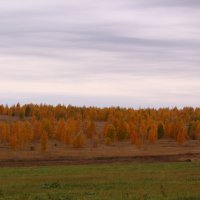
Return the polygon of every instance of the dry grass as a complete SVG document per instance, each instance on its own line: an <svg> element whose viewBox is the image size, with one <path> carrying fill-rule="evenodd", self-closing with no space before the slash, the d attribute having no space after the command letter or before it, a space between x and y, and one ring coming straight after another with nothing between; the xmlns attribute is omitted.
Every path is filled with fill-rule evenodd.
<svg viewBox="0 0 200 200"><path fill-rule="evenodd" d="M200 142L193 140L188 141L183 145L178 145L175 141L166 139L162 139L153 144L145 144L142 148L138 149L135 145L131 145L129 141L121 142L116 143L111 146L107 146L103 144L99 144L97 148L93 148L89 140L86 147L78 149L72 147L66 146L56 141L49 141L48 149L45 153L41 152L39 144L31 144L24 150L16 149L18 150L11 150L8 146L4 145L0 145L0 159L1 161L9 159L18 160L44 159L69 158L74 158L78 157L83 159L84 158L108 157L114 157L119 156L117 157L140 156L153 156L160 155L158 156L167 155L190 154L200 153ZM30 150L32 146L35 150ZM200 158L195 158L198 159Z"/></svg>

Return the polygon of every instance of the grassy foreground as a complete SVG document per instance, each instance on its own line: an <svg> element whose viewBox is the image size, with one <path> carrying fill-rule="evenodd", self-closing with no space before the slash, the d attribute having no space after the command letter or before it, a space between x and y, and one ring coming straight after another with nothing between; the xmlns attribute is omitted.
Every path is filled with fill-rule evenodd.
<svg viewBox="0 0 200 200"><path fill-rule="evenodd" d="M200 163L155 163L147 164L130 163L128 164L112 164L90 165L68 166L60 166L17 168L0 168L0 200L44 200L48 199L53 200L91 200L118 200L127 199L134 200L138 199L146 200L150 199L155 200L160 199L183 200L195 200L200 199Z"/></svg>

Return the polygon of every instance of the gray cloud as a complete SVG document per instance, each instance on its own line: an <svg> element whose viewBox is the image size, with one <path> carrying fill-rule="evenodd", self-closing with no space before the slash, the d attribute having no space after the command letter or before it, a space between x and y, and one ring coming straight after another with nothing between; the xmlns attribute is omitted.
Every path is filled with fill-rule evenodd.
<svg viewBox="0 0 200 200"><path fill-rule="evenodd" d="M160 6L167 7L165 6L174 7L191 7L193 8L200 7L200 3L199 0L172 0L174 1L162 0L163 1L159 0L148 0L150 1L145 1L145 4L153 6Z"/></svg>
<svg viewBox="0 0 200 200"><path fill-rule="evenodd" d="M150 78L167 82L169 78L173 79L175 89L180 90L179 94L170 93L168 85L164 85L160 84L160 89L156 87L152 89L148 99L142 104L148 106L148 102L152 99L151 105L155 105L163 100L163 105L169 105L162 99L165 95L175 99L179 97L180 93L188 95L191 89L196 89L194 93L199 92L199 81L196 85L192 83L199 78L200 74L200 40L199 36L200 32L200 14L197 8L200 6L199 0L176 0L172 1L162 0L144 0L138 1L126 0L122 1L118 0L101 1L91 0L71 0L67 1L61 0L55 1L51 0L38 2L31 0L27 1L23 0L8 0L0 5L0 83L4 84L7 81L19 83L21 82L32 83L60 83L64 85L89 84L91 80L94 85L101 89L100 82L112 83L115 91L119 88L135 87L126 83L127 78L131 84L139 85L143 89L143 93L146 93L146 88L140 85ZM189 88L185 89L184 80L196 88ZM115 103L124 104L125 100L121 98ZM196 105L193 100L188 100L188 104ZM87 95L94 96L92 91L87 91ZM133 98L131 88L129 98ZM100 104L94 97L94 102ZM163 95L159 92L165 90ZM128 91L124 97L127 98ZM138 103L141 102L137 96ZM138 79L138 84L134 81ZM107 91L105 87L105 97ZM52 90L52 94L57 91ZM142 94L140 98L144 98ZM196 95L192 96L196 99ZM156 95L156 99L152 98Z"/></svg>

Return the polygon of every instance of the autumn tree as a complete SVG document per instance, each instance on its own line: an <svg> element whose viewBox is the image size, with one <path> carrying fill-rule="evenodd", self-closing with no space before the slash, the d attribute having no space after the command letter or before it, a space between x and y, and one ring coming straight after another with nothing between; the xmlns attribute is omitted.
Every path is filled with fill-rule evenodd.
<svg viewBox="0 0 200 200"><path fill-rule="evenodd" d="M33 140L35 141L39 141L41 137L42 133L42 125L40 121L36 120L32 122L33 130Z"/></svg>
<svg viewBox="0 0 200 200"><path fill-rule="evenodd" d="M9 138L9 144L12 149L16 149L17 147L17 135L18 134L14 133L10 135Z"/></svg>
<svg viewBox="0 0 200 200"><path fill-rule="evenodd" d="M29 144L29 142L30 144L33 138L33 129L31 123L29 121L25 121L24 123L23 121L22 128L22 136L24 137L24 141L25 145Z"/></svg>
<svg viewBox="0 0 200 200"><path fill-rule="evenodd" d="M25 105L25 109L24 114L26 117L30 117L32 114L32 106L30 105Z"/></svg>
<svg viewBox="0 0 200 200"><path fill-rule="evenodd" d="M142 127L140 126L141 124L135 125L137 124L131 124L130 127L130 140L131 144L136 145L137 148L141 148L143 146L144 142L144 137L146 136L144 136L146 133L146 126L143 126L144 125L142 122Z"/></svg>
<svg viewBox="0 0 200 200"><path fill-rule="evenodd" d="M98 135L96 133L94 136L93 134L92 141L92 147L96 148L98 146L99 140Z"/></svg>
<svg viewBox="0 0 200 200"><path fill-rule="evenodd" d="M66 124L64 120L63 119L59 119L57 126L56 133L56 139L64 143L66 132Z"/></svg>
<svg viewBox="0 0 200 200"><path fill-rule="evenodd" d="M171 135L172 123L168 122L165 123L164 132L164 137L166 138L170 138Z"/></svg>
<svg viewBox="0 0 200 200"><path fill-rule="evenodd" d="M87 138L93 138L94 135L96 135L96 126L94 122L95 121L91 121L87 123L86 127L86 131L85 131Z"/></svg>
<svg viewBox="0 0 200 200"><path fill-rule="evenodd" d="M185 142L186 138L186 133L184 127L180 127L178 131L177 137L177 141L179 144L183 144Z"/></svg>
<svg viewBox="0 0 200 200"><path fill-rule="evenodd" d="M78 135L81 131L81 124L79 120L76 120L72 118L69 118L66 123L66 130L65 137L64 141L66 145L68 145L72 143L75 137L77 137L77 133Z"/></svg>
<svg viewBox="0 0 200 200"><path fill-rule="evenodd" d="M190 138L191 139L195 140L199 140L200 138L200 121L193 121L189 123L188 128L188 134Z"/></svg>
<svg viewBox="0 0 200 200"><path fill-rule="evenodd" d="M116 131L117 139L120 141L124 140L128 138L130 134L130 129L129 124L125 121L119 121L118 125L117 123Z"/></svg>
<svg viewBox="0 0 200 200"><path fill-rule="evenodd" d="M0 143L3 143L7 142L10 134L10 128L8 124L9 123L1 122L0 125Z"/></svg>
<svg viewBox="0 0 200 200"><path fill-rule="evenodd" d="M54 131L53 127L54 127L50 120L51 119L46 118L42 119L42 123L41 121L42 125L42 131L46 132L47 133L49 138L52 138L54 134L55 129Z"/></svg>
<svg viewBox="0 0 200 200"><path fill-rule="evenodd" d="M106 124L104 128L104 137L105 143L109 145L109 144L113 143L116 139L116 129L113 124L109 124L111 123L107 124Z"/></svg>
<svg viewBox="0 0 200 200"><path fill-rule="evenodd" d="M130 138L131 144L136 144L136 143L138 139L138 130L135 124L134 123L130 123L129 127L130 125Z"/></svg>
<svg viewBox="0 0 200 200"><path fill-rule="evenodd" d="M74 138L73 143L73 147L78 148L80 148L84 147L84 136L82 132L79 132Z"/></svg>
<svg viewBox="0 0 200 200"><path fill-rule="evenodd" d="M43 131L40 139L41 149L41 150L45 152L47 150L48 146L48 133L45 131Z"/></svg>
<svg viewBox="0 0 200 200"><path fill-rule="evenodd" d="M143 146L148 136L147 131L148 128L147 123L145 120L141 120L139 124L138 133L138 138L136 144L139 148Z"/></svg>
<svg viewBox="0 0 200 200"><path fill-rule="evenodd" d="M148 140L152 143L154 143L157 139L158 135L157 126L154 124L153 123L150 127L149 131L148 132Z"/></svg>
<svg viewBox="0 0 200 200"><path fill-rule="evenodd" d="M106 144L111 144L114 142L130 139L131 143L137 146L141 146L149 141L152 142L161 138L172 138L182 143L187 139L191 139L195 140L200 139L200 108L194 108L186 107L182 109L175 108L145 109L137 109L139 110L116 107L105 108L89 107L82 107L59 105L55 106L43 104L38 105L30 104L21 106L19 103L11 106L4 105L0 105L0 114L2 115L0 125L0 143L10 145L14 148L25 148L30 142L40 142L44 131L48 135L48 139L52 140L56 139L67 145L73 145L74 141L78 140L79 133L83 131L82 135L90 140L92 146L96 146L99 142L104 140ZM97 134L96 128L96 121L106 123L103 134ZM98 130L100 130L102 126L98 126ZM155 129L158 131L156 135Z"/></svg>
<svg viewBox="0 0 200 200"><path fill-rule="evenodd" d="M200 140L200 123L199 121L196 125L195 134L195 139L196 139Z"/></svg>
<svg viewBox="0 0 200 200"><path fill-rule="evenodd" d="M84 126L85 132L85 134L88 139L90 139L90 143L92 147L97 147L98 145L98 137L96 129L96 126L94 121L89 121L85 123L85 128Z"/></svg>
<svg viewBox="0 0 200 200"><path fill-rule="evenodd" d="M15 122L10 125L10 130L9 143L11 147L11 148L16 149L18 145L20 136L20 122Z"/></svg>
<svg viewBox="0 0 200 200"><path fill-rule="evenodd" d="M158 139L164 138L163 137L165 134L164 130L164 126L163 123L159 123L157 127L157 133Z"/></svg>

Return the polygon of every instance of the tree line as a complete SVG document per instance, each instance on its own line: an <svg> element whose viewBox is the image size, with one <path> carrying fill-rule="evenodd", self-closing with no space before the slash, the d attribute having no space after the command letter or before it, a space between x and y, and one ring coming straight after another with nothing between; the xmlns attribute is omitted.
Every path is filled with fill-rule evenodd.
<svg viewBox="0 0 200 200"><path fill-rule="evenodd" d="M200 108L186 107L182 109L174 108L165 108L155 109L151 108L143 109L138 109L114 107L105 108L89 107L84 107L66 106L60 104L56 106L42 104L40 105L30 104L22 105L18 104L12 106L0 105L0 114L1 118L0 123L0 144L8 144L13 149L23 149L33 143L39 143L42 151L46 151L48 147L48 141L51 140L58 141L68 146L78 148L85 147L87 140L93 148L97 147L99 143L103 143L106 145L110 145L119 141L129 140L131 144L141 147L146 143L153 143L157 140L164 138L172 138L182 145L187 139L200 140ZM103 126L102 131L97 130L97 125L102 122Z"/></svg>

